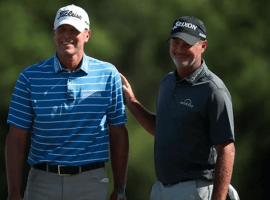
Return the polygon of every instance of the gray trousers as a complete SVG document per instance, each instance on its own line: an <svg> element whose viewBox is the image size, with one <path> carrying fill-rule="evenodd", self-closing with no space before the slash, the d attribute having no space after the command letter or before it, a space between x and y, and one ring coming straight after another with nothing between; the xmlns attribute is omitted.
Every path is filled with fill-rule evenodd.
<svg viewBox="0 0 270 200"><path fill-rule="evenodd" d="M158 181L153 185L151 193L150 200L211 200L212 190L213 192L213 182L201 180L191 180L193 181L189 181L181 183L180 183L170 186L165 186L160 182Z"/></svg>
<svg viewBox="0 0 270 200"><path fill-rule="evenodd" d="M105 168L101 168L84 172L79 174L68 176L60 176L56 173L51 173L36 169L32 168L29 173L28 181L24 197L24 200L98 200L108 200L108 180Z"/></svg>
<svg viewBox="0 0 270 200"><path fill-rule="evenodd" d="M160 182L158 181L153 185L151 193L150 200L211 200L211 198L213 190L213 181L195 180L191 181L189 181L181 183L171 186L165 186ZM239 196L237 192L232 185L229 185L228 196L229 196L231 200L240 200Z"/></svg>

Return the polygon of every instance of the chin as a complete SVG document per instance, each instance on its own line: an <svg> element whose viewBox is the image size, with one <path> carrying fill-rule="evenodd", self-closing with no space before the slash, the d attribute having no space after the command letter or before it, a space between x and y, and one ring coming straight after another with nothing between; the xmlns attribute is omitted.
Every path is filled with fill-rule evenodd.
<svg viewBox="0 0 270 200"><path fill-rule="evenodd" d="M185 68L189 66L189 62L187 61L183 61L185 62L182 62L179 66L183 68Z"/></svg>
<svg viewBox="0 0 270 200"><path fill-rule="evenodd" d="M174 62L177 68L185 68L189 67L189 62L187 61L181 62L181 63L174 60Z"/></svg>
<svg viewBox="0 0 270 200"><path fill-rule="evenodd" d="M72 50L65 50L61 52L65 55L67 55L71 56L75 54L76 53Z"/></svg>

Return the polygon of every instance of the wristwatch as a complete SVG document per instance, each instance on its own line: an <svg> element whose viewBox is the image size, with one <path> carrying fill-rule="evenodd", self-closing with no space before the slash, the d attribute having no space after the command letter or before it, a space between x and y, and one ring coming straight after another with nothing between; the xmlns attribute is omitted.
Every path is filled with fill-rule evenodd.
<svg viewBox="0 0 270 200"><path fill-rule="evenodd" d="M121 185L118 190L118 200L125 200L125 185Z"/></svg>

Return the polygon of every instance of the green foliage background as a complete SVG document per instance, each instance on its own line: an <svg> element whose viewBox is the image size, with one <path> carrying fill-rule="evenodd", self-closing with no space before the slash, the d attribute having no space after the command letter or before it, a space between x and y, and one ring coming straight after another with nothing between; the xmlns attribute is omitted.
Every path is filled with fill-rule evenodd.
<svg viewBox="0 0 270 200"><path fill-rule="evenodd" d="M113 63L129 80L138 99L151 111L155 112L155 105L159 82L164 75L174 69L174 65L169 56L169 44L165 42L168 36L174 20L180 16L189 15L197 17L203 21L207 28L208 47L203 56L209 68L224 81L231 93L233 100L235 121L236 149L236 156L232 184L238 191L242 200L268 199L267 184L269 177L268 161L270 150L269 146L270 142L269 126L270 100L269 85L270 71L269 48L270 40L269 33L270 5L269 1L263 0L180 0L79 0L48 0L44 1L30 0L0 0L0 23L1 27L0 36L0 92L1 96L0 107L1 130L0 139L1 161L0 170L0 199L7 199L7 185L5 167L5 142L9 127L6 122L10 101L15 83L20 72L26 67L52 56L56 52L52 32L54 19L57 11L60 7L70 4L74 4L83 7L88 13L90 18L92 35L85 47L85 52L90 56ZM156 180L153 157L153 148L154 138L138 125L135 120L127 110L128 120L127 127L129 132L130 142L130 153L127 186L127 195L129 200L148 200L152 185ZM25 188L29 167L26 163L24 170L24 176L22 186L22 193ZM110 179L110 191L112 188L112 173L108 162L107 169Z"/></svg>

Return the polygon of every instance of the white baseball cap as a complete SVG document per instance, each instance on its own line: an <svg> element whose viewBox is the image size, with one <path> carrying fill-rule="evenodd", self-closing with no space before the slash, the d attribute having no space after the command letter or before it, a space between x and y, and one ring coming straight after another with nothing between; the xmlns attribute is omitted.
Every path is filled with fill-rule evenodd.
<svg viewBox="0 0 270 200"><path fill-rule="evenodd" d="M86 29L90 30L90 23L88 15L85 10L80 7L76 6L72 4L61 8L58 11L55 18L54 25L54 29L57 29L60 25L67 24L71 25L77 29L78 31L82 32Z"/></svg>

